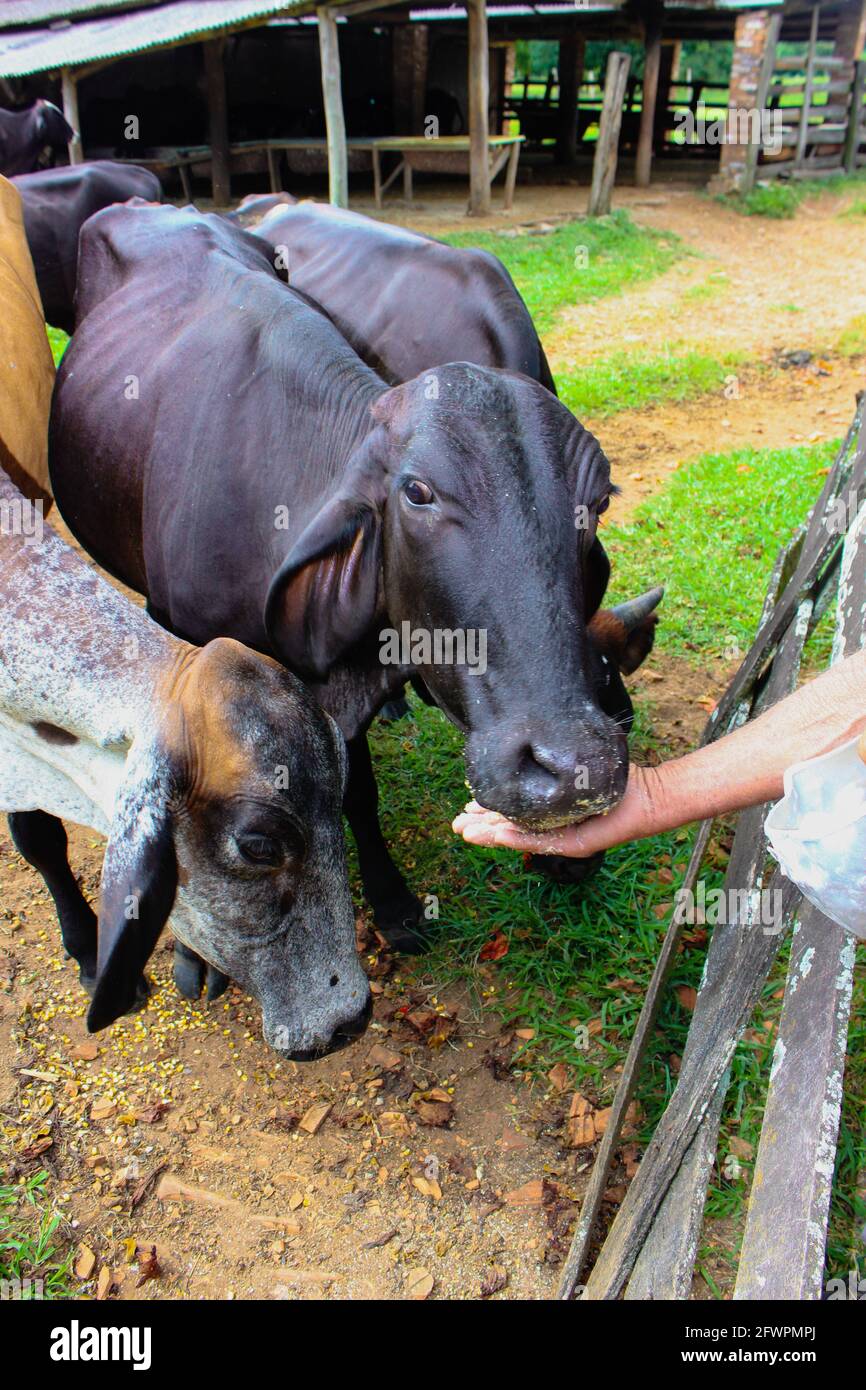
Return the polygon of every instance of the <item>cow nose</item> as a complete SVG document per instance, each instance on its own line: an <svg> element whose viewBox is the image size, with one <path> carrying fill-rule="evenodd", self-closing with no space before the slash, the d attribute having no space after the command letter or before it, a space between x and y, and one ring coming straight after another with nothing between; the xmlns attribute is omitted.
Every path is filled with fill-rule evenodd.
<svg viewBox="0 0 866 1390"><path fill-rule="evenodd" d="M357 1014L342 1022L335 1030L333 1038L333 1046L338 1047L359 1037L365 1032L372 1014L372 996L368 993L363 1007Z"/></svg>
<svg viewBox="0 0 866 1390"><path fill-rule="evenodd" d="M622 797L627 774L627 746L624 732L601 712L595 717L560 721L470 735L466 751L470 785L477 799L488 808L535 828L552 828L608 809Z"/></svg>

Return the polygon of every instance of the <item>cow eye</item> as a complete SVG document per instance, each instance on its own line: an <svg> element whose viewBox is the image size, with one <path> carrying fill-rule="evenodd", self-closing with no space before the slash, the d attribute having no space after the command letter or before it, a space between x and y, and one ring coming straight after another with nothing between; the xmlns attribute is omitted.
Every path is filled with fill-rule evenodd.
<svg viewBox="0 0 866 1390"><path fill-rule="evenodd" d="M411 479L404 486L404 494L408 502L414 506L429 506L434 500L432 491L427 484L415 479Z"/></svg>
<svg viewBox="0 0 866 1390"><path fill-rule="evenodd" d="M236 837L236 842L241 855L247 862L257 865L278 866L283 863L285 856L285 850L279 841L268 835L257 833L249 833Z"/></svg>

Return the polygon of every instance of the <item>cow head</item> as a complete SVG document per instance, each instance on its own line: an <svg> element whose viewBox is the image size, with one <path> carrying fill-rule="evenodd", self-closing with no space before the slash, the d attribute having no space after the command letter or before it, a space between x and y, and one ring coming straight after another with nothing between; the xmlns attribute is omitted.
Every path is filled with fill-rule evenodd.
<svg viewBox="0 0 866 1390"><path fill-rule="evenodd" d="M53 151L61 151L66 149L70 141L75 137L76 133L59 108L49 101L40 98L35 107L36 129L36 141L40 147L47 147Z"/></svg>
<svg viewBox="0 0 866 1390"><path fill-rule="evenodd" d="M293 676L275 663L225 638L187 651L154 702L159 712L152 729L141 731L130 751L118 794L103 868L96 985L87 1020L91 1032L107 1025L130 1007L140 974L168 917L183 943L249 990L262 1006L264 1039L283 1055L304 1058L331 1051L362 1032L369 1016L370 993L355 950L354 915L348 886L341 818L346 755L341 734Z"/></svg>
<svg viewBox="0 0 866 1390"><path fill-rule="evenodd" d="M604 711L598 696L598 654L586 632L607 583L608 566L595 532L612 490L608 463L595 438L540 384L516 374L459 363L448 365L384 393L372 406L373 428L356 452L341 483L300 537L271 586L265 618L274 649L299 672L321 680L341 657L376 634L379 661L394 664L397 675L419 677L432 698L467 736L466 757L470 785L483 804L527 825L547 828L609 809L623 795L627 774L626 732L619 720Z"/></svg>

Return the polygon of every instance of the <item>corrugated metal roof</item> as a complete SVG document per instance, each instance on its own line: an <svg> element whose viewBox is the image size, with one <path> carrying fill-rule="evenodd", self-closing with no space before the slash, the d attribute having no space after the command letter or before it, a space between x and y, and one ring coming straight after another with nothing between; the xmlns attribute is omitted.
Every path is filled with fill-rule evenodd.
<svg viewBox="0 0 866 1390"><path fill-rule="evenodd" d="M132 13L123 13L100 19L87 20L57 28L0 30L0 77L17 77L113 59L182 41L206 32L230 28L259 17L264 20L279 12L299 12L310 8L309 0L286 4L286 0L176 0L172 3Z"/></svg>
<svg viewBox="0 0 866 1390"><path fill-rule="evenodd" d="M137 9L150 5L162 3L162 0L0 0L0 27L7 28L29 25L43 25L62 19L75 19L107 12Z"/></svg>

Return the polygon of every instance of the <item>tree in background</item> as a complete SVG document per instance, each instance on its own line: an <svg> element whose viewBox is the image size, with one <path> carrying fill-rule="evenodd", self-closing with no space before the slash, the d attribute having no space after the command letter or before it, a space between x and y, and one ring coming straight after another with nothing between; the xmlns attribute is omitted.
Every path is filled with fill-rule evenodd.
<svg viewBox="0 0 866 1390"><path fill-rule="evenodd" d="M700 40L683 42L680 69L681 77L690 69L694 79L701 82L726 87L729 81L733 50L733 42ZM546 80L549 70L558 64L558 43L549 41L523 40L516 43L515 67L517 75ZM644 54L643 45L636 41L593 41L586 45L585 70L600 74L604 72L608 55L613 50L628 52L631 56L631 72L638 77L643 76Z"/></svg>

